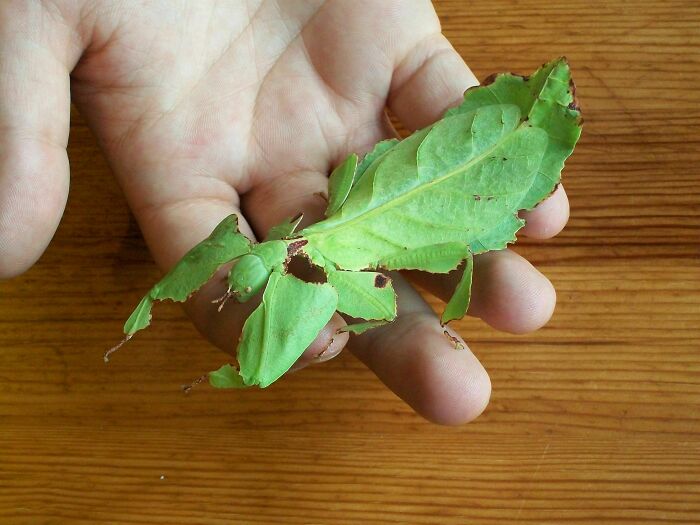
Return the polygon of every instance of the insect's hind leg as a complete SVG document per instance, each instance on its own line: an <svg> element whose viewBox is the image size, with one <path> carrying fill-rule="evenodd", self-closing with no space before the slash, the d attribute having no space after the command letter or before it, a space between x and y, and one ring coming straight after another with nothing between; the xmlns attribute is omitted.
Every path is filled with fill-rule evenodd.
<svg viewBox="0 0 700 525"><path fill-rule="evenodd" d="M471 252L468 252L467 256L464 260L464 268L462 276L452 296L448 302L441 316L441 322L443 325L453 320L462 318L466 313L470 304L473 269L473 256Z"/></svg>

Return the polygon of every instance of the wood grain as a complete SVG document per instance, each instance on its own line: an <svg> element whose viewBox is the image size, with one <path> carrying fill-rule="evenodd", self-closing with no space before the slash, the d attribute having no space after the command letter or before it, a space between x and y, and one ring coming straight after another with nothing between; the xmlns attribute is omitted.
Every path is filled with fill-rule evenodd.
<svg viewBox="0 0 700 525"><path fill-rule="evenodd" d="M491 374L494 397L479 421L460 428L436 428L415 416L350 355L295 375L269 389L225 395L205 388L185 397L178 387L221 360L198 336L176 306L161 307L157 324L125 358L104 366L101 351L118 336L123 317L157 273L94 140L79 117L72 122L70 149L73 179L68 210L51 247L36 267L20 278L0 284L0 522L11 524L86 523L276 523L603 524L700 523L700 7L696 1L589 1L493 0L437 2L445 32L479 76L507 69L527 73L547 58L565 53L572 64L586 120L583 138L564 175L573 210L569 226L556 240L518 247L557 285L559 302L553 321L536 335L501 335L470 318L458 326Z"/></svg>

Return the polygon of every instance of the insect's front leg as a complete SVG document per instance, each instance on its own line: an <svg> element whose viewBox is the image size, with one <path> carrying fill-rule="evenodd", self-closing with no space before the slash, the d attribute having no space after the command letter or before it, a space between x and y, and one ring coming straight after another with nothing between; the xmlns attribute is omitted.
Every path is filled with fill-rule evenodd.
<svg viewBox="0 0 700 525"><path fill-rule="evenodd" d="M121 343L107 351L104 356L105 361L109 361L109 356L137 332L147 327L151 320L151 309L156 301L170 300L184 302L207 282L221 266L242 256L246 256L251 250L251 243L238 229L238 220L236 215L230 215L223 220L208 237L191 249L143 298L124 325L125 337Z"/></svg>

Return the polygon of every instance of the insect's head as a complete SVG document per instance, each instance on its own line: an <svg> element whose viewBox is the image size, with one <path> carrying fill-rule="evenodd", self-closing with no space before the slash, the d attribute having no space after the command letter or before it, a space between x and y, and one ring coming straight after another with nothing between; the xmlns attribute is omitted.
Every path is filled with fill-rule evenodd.
<svg viewBox="0 0 700 525"><path fill-rule="evenodd" d="M287 255L286 243L279 241L268 241L254 246L253 250L239 259L230 272L228 277L229 287L229 293L235 297L240 302L245 302L262 290L266 284L273 269L283 264Z"/></svg>
<svg viewBox="0 0 700 525"><path fill-rule="evenodd" d="M240 303L248 300L262 289L266 283L272 271L258 255L252 254L248 254L241 257L231 271L228 278L230 291Z"/></svg>

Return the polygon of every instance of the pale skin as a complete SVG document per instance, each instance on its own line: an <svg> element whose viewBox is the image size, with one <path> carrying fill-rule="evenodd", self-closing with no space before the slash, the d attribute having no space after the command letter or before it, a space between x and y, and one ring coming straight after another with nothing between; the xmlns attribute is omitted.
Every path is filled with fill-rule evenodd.
<svg viewBox="0 0 700 525"><path fill-rule="evenodd" d="M378 140L395 135L383 112L387 106L409 130L432 123L478 81L444 36L429 1L196 0L2 0L0 10L0 278L10 278L28 269L45 250L63 213L69 185L67 145L71 97L93 130L122 188L157 264L165 271L230 213L239 213L242 233L260 239L269 227L303 211L305 224L323 219L328 172L350 152L364 153ZM488 374L458 335L464 350L455 351L455 343L446 338L435 314L409 283L415 280L447 301L458 278L408 273L393 280L399 296L399 318L393 323L350 340L349 348L392 390L427 420L454 425L476 418L487 405L491 388ZM529 262L508 249L476 257L470 313L499 330L521 334L539 328L549 320L555 306L555 288ZM228 303L220 314L212 300L222 294L225 283L216 280L195 296L186 307L197 328L212 342L230 353L243 322L256 303ZM525 217L528 221L521 234L536 238L551 238L565 226L570 208L562 187ZM345 323L337 313L294 368L335 357L348 343L348 336L333 334Z"/></svg>

